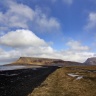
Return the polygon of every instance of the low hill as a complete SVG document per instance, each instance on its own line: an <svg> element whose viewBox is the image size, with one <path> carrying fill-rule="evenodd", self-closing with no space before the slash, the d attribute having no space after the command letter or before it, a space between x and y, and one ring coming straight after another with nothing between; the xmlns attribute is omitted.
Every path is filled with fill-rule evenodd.
<svg viewBox="0 0 96 96"><path fill-rule="evenodd" d="M45 58L41 58L27 57L21 57L16 61L11 64L26 64L39 65L53 65L51 66L59 65L57 66L61 65L59 66L68 65L81 65L82 63L75 62L69 61L64 61L60 59L53 59Z"/></svg>

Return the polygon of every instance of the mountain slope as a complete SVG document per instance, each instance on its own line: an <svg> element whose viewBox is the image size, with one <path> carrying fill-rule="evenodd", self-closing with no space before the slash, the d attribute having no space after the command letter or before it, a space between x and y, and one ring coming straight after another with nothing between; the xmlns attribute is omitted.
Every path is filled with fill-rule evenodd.
<svg viewBox="0 0 96 96"><path fill-rule="evenodd" d="M16 61L11 64L27 64L40 65L50 65L55 66L55 65L59 66L60 64L60 66L67 65L81 65L82 63L75 62L69 61L65 61L58 59L53 59L45 58L41 58L27 57L21 57Z"/></svg>
<svg viewBox="0 0 96 96"><path fill-rule="evenodd" d="M85 62L85 64L90 65L96 65L96 57L91 57L93 58L88 58Z"/></svg>
<svg viewBox="0 0 96 96"><path fill-rule="evenodd" d="M62 62L63 62L63 60L55 59L41 58L27 57L21 57L15 62L12 63L15 64L37 64L38 65L49 64L57 61Z"/></svg>

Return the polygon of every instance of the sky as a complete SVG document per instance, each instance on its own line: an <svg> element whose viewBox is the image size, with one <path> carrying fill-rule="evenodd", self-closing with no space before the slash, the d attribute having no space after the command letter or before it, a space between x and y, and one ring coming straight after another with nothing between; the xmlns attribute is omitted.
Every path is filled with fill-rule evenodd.
<svg viewBox="0 0 96 96"><path fill-rule="evenodd" d="M67 61L85 62L86 59L91 57L95 57L96 55L96 4L96 0L1 0L0 3L0 64L6 64L12 62L16 60L20 57L35 57L52 58L61 59Z"/></svg>

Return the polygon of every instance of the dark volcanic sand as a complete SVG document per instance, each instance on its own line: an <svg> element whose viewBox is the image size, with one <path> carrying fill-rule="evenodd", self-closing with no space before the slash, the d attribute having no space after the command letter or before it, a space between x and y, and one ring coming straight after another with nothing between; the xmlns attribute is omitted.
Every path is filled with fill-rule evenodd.
<svg viewBox="0 0 96 96"><path fill-rule="evenodd" d="M29 68L25 69L5 70L0 71L0 96L26 96L31 93L33 89L40 85L46 78L46 77L58 68L59 67L53 66L48 66L46 67L42 67L35 69Z"/></svg>

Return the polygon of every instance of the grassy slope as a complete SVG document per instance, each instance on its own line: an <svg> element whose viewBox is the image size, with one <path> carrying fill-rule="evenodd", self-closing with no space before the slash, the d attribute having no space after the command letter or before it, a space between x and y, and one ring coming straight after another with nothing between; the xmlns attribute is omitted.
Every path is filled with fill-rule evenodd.
<svg viewBox="0 0 96 96"><path fill-rule="evenodd" d="M88 70L96 70L96 66L89 66L87 67L67 67L58 69L47 77L45 81L39 86L37 87L39 88L35 88L32 93L27 96L96 96L96 72L88 72ZM83 78L79 80L76 80L76 77L72 77L68 76L68 73L73 73L78 74L83 76ZM82 69L84 70L81 70Z"/></svg>

